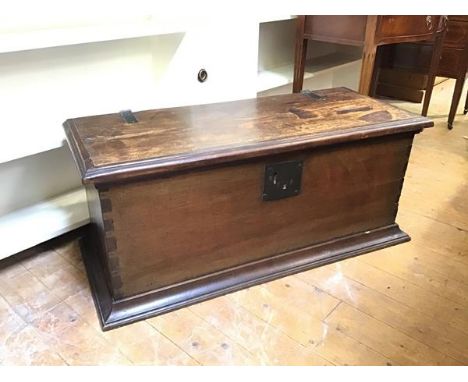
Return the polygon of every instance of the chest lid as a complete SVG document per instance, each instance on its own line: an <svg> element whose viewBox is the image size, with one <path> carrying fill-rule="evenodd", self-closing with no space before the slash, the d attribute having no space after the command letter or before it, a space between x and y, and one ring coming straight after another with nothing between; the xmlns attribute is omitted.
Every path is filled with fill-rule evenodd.
<svg viewBox="0 0 468 382"><path fill-rule="evenodd" d="M417 132L434 124L428 119L402 110L380 101L366 97L344 88L337 88L296 94L290 94L230 102L213 104L143 111L132 113L119 113L70 119L64 123L64 128L75 159L78 164L84 183L106 183L125 180L146 175L159 174L281 153L290 152L320 146L406 132Z"/></svg>

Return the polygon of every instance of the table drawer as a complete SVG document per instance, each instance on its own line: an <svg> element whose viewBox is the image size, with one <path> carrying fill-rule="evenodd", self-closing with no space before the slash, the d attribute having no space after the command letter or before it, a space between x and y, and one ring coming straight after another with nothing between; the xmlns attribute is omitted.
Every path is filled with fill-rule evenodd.
<svg viewBox="0 0 468 382"><path fill-rule="evenodd" d="M448 16L448 18L449 20L460 21L468 22L468 16L464 15L452 15Z"/></svg>
<svg viewBox="0 0 468 382"><path fill-rule="evenodd" d="M421 16L380 16L377 28L377 36L381 39L390 39L394 38L397 39L409 37L415 37L420 36L422 40L425 37L430 38L434 30L437 26L440 18L440 16Z"/></svg>
<svg viewBox="0 0 468 382"><path fill-rule="evenodd" d="M466 45L468 38L468 22L461 21L457 21L449 19L446 35L444 41L444 46L451 47L462 48Z"/></svg>
<svg viewBox="0 0 468 382"><path fill-rule="evenodd" d="M455 78L461 69L460 65L463 65L463 56L464 52L463 49L445 48L444 46L441 58L437 72L438 76L450 77Z"/></svg>
<svg viewBox="0 0 468 382"><path fill-rule="evenodd" d="M305 22L304 33L306 38L313 38L314 40L348 44L353 45L362 45L364 41L367 18L367 16L305 16Z"/></svg>

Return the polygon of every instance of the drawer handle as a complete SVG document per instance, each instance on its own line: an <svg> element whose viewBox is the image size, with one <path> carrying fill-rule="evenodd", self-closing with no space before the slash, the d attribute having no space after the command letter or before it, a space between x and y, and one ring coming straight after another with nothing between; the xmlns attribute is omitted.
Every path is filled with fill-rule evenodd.
<svg viewBox="0 0 468 382"><path fill-rule="evenodd" d="M432 16L426 16L426 25L429 30L432 30L433 29L432 20Z"/></svg>

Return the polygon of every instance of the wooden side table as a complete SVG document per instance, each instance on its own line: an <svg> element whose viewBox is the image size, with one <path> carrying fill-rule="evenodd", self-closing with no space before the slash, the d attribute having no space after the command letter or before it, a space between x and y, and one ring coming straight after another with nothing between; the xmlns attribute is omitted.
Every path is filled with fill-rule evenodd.
<svg viewBox="0 0 468 382"><path fill-rule="evenodd" d="M302 90L308 40L322 41L363 47L363 60L360 77L359 92L365 95L372 95L376 91L373 85L376 74L374 68L376 59L377 47L381 45L405 42L411 42L431 40L439 50L434 49L433 58L431 62L431 70L435 71L440 53L443 25L443 16L314 16L297 16L297 34L296 41L293 92L298 92Z"/></svg>
<svg viewBox="0 0 468 382"><path fill-rule="evenodd" d="M452 129L454 120L461 96L468 68L468 16L448 16L447 30L443 40L440 61L435 72L430 72L428 82L434 83L435 76L447 77L456 79L455 87L450 108L448 120L448 128ZM431 97L431 92L425 96L422 115L426 116L427 114ZM468 110L468 93L464 109L464 115ZM434 46L434 51L438 48Z"/></svg>

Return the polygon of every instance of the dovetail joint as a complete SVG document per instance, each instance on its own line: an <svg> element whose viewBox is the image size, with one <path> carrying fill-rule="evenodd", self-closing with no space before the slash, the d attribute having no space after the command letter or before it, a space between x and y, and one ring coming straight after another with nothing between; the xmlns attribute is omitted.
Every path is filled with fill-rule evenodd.
<svg viewBox="0 0 468 382"><path fill-rule="evenodd" d="M122 287L123 285L121 276L119 259L117 251L118 251L118 243L115 236L112 209L112 202L107 190L103 191L100 191L101 211L102 211L103 225L104 245L106 253L106 257L109 273L111 288L114 298L121 298L123 295Z"/></svg>

